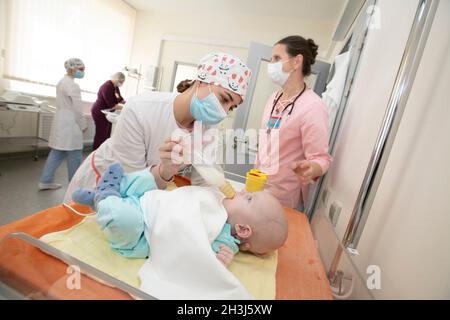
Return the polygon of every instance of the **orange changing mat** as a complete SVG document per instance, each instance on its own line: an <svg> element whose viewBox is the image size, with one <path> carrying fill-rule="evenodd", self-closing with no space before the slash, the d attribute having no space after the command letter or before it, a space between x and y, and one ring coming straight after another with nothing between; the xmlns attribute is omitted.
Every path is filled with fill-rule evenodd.
<svg viewBox="0 0 450 320"><path fill-rule="evenodd" d="M103 284L82 274L81 279L82 287L78 290L71 290L67 288L68 266L63 262L49 255L17 238L5 238L8 234L16 232L23 232L37 238L49 233L65 230L81 222L83 218L74 214L63 206L48 209L16 222L0 227L0 281L24 295L36 299L132 299L127 293ZM281 300L313 300L332 299L332 295L328 280L316 247L307 217L303 214L291 209L285 209L289 224L289 234L287 242L278 252L278 264L276 276L276 299ZM88 208L74 205L74 208L81 212L91 212Z"/></svg>

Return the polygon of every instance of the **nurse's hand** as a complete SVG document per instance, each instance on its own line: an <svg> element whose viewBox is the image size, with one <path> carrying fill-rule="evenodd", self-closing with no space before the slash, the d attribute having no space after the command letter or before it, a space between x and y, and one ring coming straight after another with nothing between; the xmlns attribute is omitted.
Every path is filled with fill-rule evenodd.
<svg viewBox="0 0 450 320"><path fill-rule="evenodd" d="M169 181L180 169L183 162L183 148L179 141L175 141L168 138L164 143L159 149L161 162L160 167L160 174L162 179Z"/></svg>
<svg viewBox="0 0 450 320"><path fill-rule="evenodd" d="M292 163L291 168L302 182L302 184L308 184L313 183L315 179L319 178L323 174L322 169L318 163L312 161L302 160L304 161L299 161Z"/></svg>

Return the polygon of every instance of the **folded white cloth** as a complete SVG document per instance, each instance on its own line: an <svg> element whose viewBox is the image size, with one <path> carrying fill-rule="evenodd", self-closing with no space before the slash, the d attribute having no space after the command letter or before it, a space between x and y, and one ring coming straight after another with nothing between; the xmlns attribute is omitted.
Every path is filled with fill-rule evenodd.
<svg viewBox="0 0 450 320"><path fill-rule="evenodd" d="M224 196L219 192L211 188L193 187L184 187L170 192L158 190L146 193L140 200L144 215L146 226L145 234L150 246L150 257L139 272L142 290L159 299L182 299L186 300L209 299L227 300L232 299L252 299L252 297L240 282L217 258L211 247L212 243L220 233L227 219L227 213L222 204Z"/></svg>
<svg viewBox="0 0 450 320"><path fill-rule="evenodd" d="M105 112L106 118L107 120L113 124L117 123L117 122L119 118L120 114L110 113L112 112L107 112L106 114Z"/></svg>

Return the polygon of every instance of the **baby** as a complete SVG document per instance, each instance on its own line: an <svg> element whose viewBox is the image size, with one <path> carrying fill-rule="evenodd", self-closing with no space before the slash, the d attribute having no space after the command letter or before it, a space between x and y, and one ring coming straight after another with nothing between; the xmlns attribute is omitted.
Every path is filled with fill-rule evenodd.
<svg viewBox="0 0 450 320"><path fill-rule="evenodd" d="M217 257L225 266L229 266L234 256L239 250L247 251L259 256L263 256L276 250L283 245L287 237L287 222L283 209L277 199L267 192L248 193L244 191L237 193L234 199L224 199L223 195L213 188L195 187L186 187L171 191L158 191L154 178L148 170L124 175L122 167L118 164L112 164L101 178L95 190L78 189L73 194L73 200L78 203L91 206L97 213L97 221L110 242L113 250L123 256L129 258L146 258L151 256L150 232L160 232L165 229L160 227L155 230L154 225L165 219L157 218L156 210L163 211L164 218L175 213L170 208L166 209L168 204L183 201L179 211L203 211L203 225L209 225L205 221L211 220L217 221L222 231L207 230L208 234L213 234L214 238L210 239L210 244ZM215 213L223 213L223 220L210 217L221 217ZM189 198L183 200L183 195ZM157 208L162 207L165 202L163 210ZM178 235L184 232L178 230Z"/></svg>

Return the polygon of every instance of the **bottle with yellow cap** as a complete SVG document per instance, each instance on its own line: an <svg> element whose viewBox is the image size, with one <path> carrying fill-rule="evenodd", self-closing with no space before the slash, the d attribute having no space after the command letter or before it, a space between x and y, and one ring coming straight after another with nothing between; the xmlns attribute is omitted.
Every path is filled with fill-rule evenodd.
<svg viewBox="0 0 450 320"><path fill-rule="evenodd" d="M226 180L224 174L218 170L214 166L200 165L193 165L197 171L205 180L209 184L216 187L224 194L226 198L231 199L235 197L236 193L234 189L230 183Z"/></svg>
<svg viewBox="0 0 450 320"><path fill-rule="evenodd" d="M236 193L234 189L230 183L226 180L223 172L219 170L212 164L206 163L198 152L194 151L197 157L196 159L198 162L192 165L208 184L216 187L224 194L226 198L231 199L235 197Z"/></svg>
<svg viewBox="0 0 450 320"><path fill-rule="evenodd" d="M236 192L232 186L227 180L223 186L218 189L225 195L225 197L229 199L233 199L235 197L236 193Z"/></svg>

